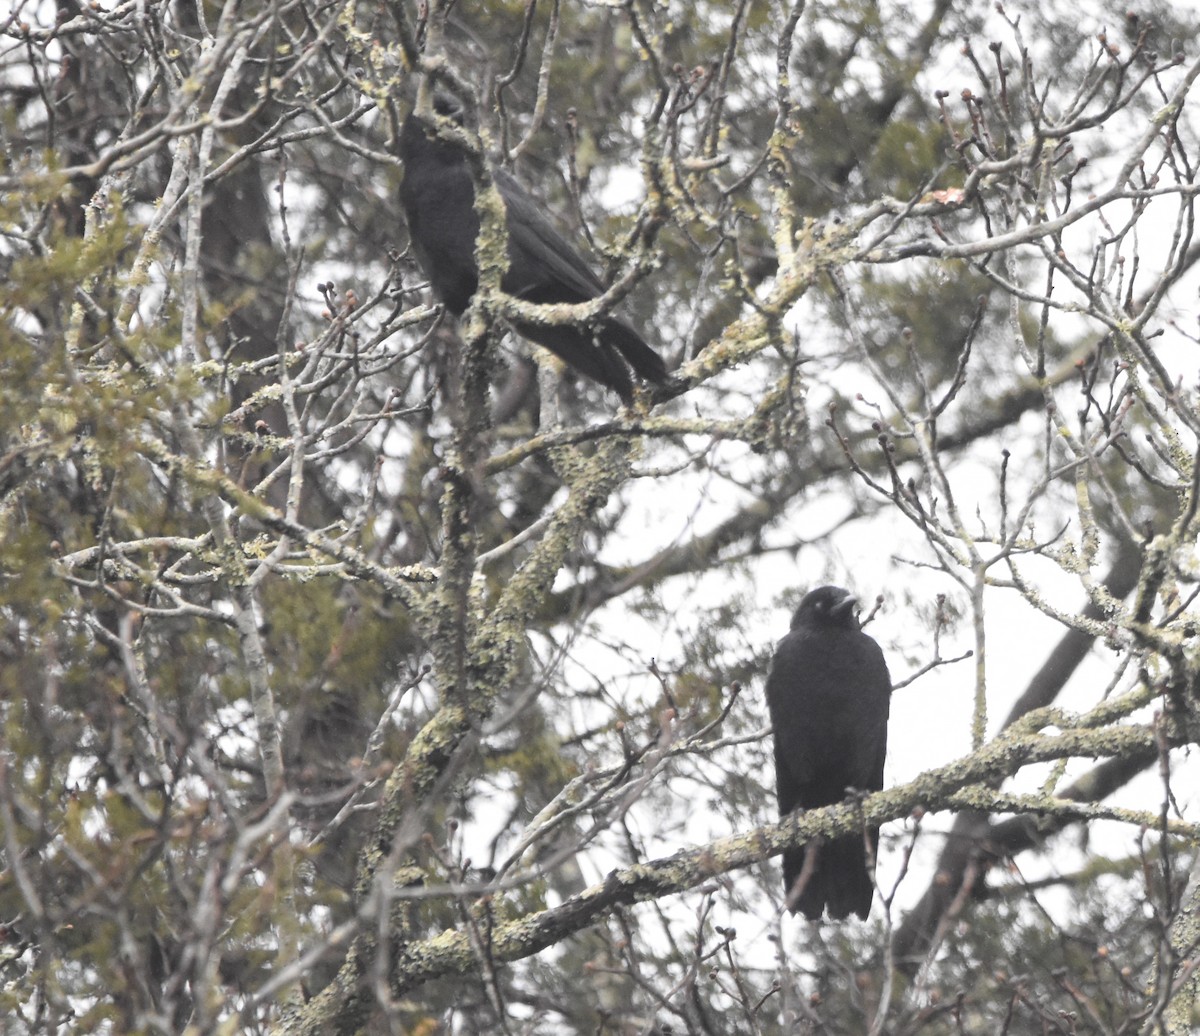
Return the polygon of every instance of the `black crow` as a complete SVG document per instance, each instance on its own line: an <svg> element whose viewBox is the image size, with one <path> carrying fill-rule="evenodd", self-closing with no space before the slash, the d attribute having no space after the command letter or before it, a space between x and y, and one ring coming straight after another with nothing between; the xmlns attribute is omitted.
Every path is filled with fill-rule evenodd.
<svg viewBox="0 0 1200 1036"><path fill-rule="evenodd" d="M400 194L414 251L436 294L456 317L464 312L479 283L474 246L480 225L474 206L474 185L464 151L437 136L434 126L412 114L404 120L398 147L405 168ZM500 283L506 293L533 303L581 303L601 295L605 288L578 251L560 235L544 214L544 207L503 169L491 169L492 178L505 204L509 266ZM591 328L571 325L541 326L524 322L513 322L521 335L547 348L583 374L616 391L626 403L632 400L632 384L626 361L642 379L661 384L669 379L662 359L631 326L617 318L605 315ZM462 122L462 114L453 101L439 95L434 105L438 113Z"/></svg>
<svg viewBox="0 0 1200 1036"><path fill-rule="evenodd" d="M882 789L891 686L887 665L878 644L861 630L855 611L858 602L847 590L825 585L806 594L793 617L790 630L777 647L765 687L773 727L777 791L780 814L842 802L850 789L865 791ZM866 919L873 895L873 867L868 864L863 834L859 831L837 838L814 843L784 852L783 869L789 909L815 921L827 907L831 918L842 919L852 912ZM810 853L814 855L811 873L800 889L796 885ZM868 830L873 856L878 836L877 824Z"/></svg>

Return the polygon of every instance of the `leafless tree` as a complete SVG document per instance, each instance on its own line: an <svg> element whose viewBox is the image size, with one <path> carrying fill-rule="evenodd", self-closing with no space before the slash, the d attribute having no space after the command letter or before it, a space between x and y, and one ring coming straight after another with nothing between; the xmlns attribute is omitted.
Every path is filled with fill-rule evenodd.
<svg viewBox="0 0 1200 1036"><path fill-rule="evenodd" d="M1164 6L1121 16L1078 6L1019 12L945 0L926 5L562 3L55 3L18 1L1 23L0 299L0 1005L12 1033L1189 1032L1198 1019L1197 801L1177 775L1198 739L1196 274L1197 113L1194 15ZM858 591L895 676L893 741L927 740L882 792L776 820L761 679L790 607L810 584L831 579ZM441 311L407 248L394 146L399 121L436 88L454 93L472 114L458 134L478 181L480 289L460 321ZM540 307L503 295L504 221L487 170L511 168L593 254L610 290L586 305ZM787 845L885 824L875 917L865 924L812 926L786 916L776 858ZM675 378L627 406L506 331L506 320L590 321L617 306L668 359ZM951 734L933 702L951 702L963 721Z"/></svg>

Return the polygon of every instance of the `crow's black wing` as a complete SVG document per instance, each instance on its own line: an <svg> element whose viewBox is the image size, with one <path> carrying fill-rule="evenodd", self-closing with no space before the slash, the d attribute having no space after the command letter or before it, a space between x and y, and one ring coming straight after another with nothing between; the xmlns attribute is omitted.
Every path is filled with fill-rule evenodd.
<svg viewBox="0 0 1200 1036"><path fill-rule="evenodd" d="M579 251L559 233L521 184L503 170L494 170L493 179L506 204L509 241L509 268L501 283L507 293L537 303L583 302L603 294L604 286ZM551 350L584 373L617 391L627 403L632 397L632 385L621 356L641 378L661 384L668 379L664 361L630 325L613 316L606 316L593 328L562 325L551 327L524 323L517 325L522 334Z"/></svg>
<svg viewBox="0 0 1200 1036"><path fill-rule="evenodd" d="M525 300L542 303L587 301L603 293L604 286L576 248L561 235L521 184L502 168L492 171L493 180L505 203L509 241L509 268L502 282L505 292Z"/></svg>

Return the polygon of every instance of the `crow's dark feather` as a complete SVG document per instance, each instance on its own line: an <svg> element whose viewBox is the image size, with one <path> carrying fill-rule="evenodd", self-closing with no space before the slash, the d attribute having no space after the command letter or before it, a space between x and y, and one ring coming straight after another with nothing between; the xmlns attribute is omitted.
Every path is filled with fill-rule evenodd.
<svg viewBox="0 0 1200 1036"><path fill-rule="evenodd" d="M784 816L796 809L811 809L843 801L850 789L868 791L882 789L891 683L883 653L873 639L861 631L854 610L856 602L847 591L826 585L807 594L793 617L790 631L778 645L765 686L774 732L774 753L780 815ZM842 920L852 912L865 919L869 911L874 887L862 831L787 851L782 860L790 910L816 920L827 908L831 917ZM816 854L811 875L801 888L795 887L809 852ZM874 852L878 834L877 825L867 831Z"/></svg>
<svg viewBox="0 0 1200 1036"><path fill-rule="evenodd" d="M456 316L463 314L479 284L474 248L480 225L474 206L474 186L465 155L456 145L437 137L435 128L412 114L403 122L400 139L400 154L405 166L401 194L414 251L436 294ZM523 300L541 304L585 302L602 294L605 288L579 252L558 232L523 186L504 170L496 169L490 174L505 204L509 264L500 284L505 292ZM632 383L627 364L642 378L660 384L669 378L662 359L630 325L613 316L604 316L591 327L571 325L541 326L519 320L513 325L525 337L550 350L575 369L617 392L626 403L632 399ZM438 110L443 114L454 114L448 105L439 99Z"/></svg>

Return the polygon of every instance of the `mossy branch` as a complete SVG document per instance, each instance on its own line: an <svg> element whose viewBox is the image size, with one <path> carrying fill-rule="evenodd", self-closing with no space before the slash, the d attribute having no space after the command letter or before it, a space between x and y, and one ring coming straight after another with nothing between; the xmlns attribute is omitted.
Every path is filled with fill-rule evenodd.
<svg viewBox="0 0 1200 1036"><path fill-rule="evenodd" d="M846 803L791 815L782 821L610 873L604 880L557 906L495 927L490 934L489 951L494 962L518 960L534 954L591 925L616 908L686 891L721 873L743 868L814 838L849 833L863 826L905 817L915 809L936 811L970 805L979 809L986 796L994 796L993 808L1007 811L1021 806L1042 815L1088 819L1101 807L1047 796L1030 798L999 795L979 785L983 782L1014 773L1024 765L1080 756L1119 756L1130 751L1143 751L1155 742L1155 732L1150 727L1130 726L1096 730L1071 730L1058 734L1013 735L1001 737L968 756L899 787L868 796L859 803ZM467 933L448 929L433 938L409 945L395 962L394 988L403 993L432 978L474 971L477 962ZM1199 834L1193 825L1178 825L1180 833L1195 839ZM1116 811L1104 810L1104 815L1120 819ZM1140 824L1140 814L1126 819Z"/></svg>

